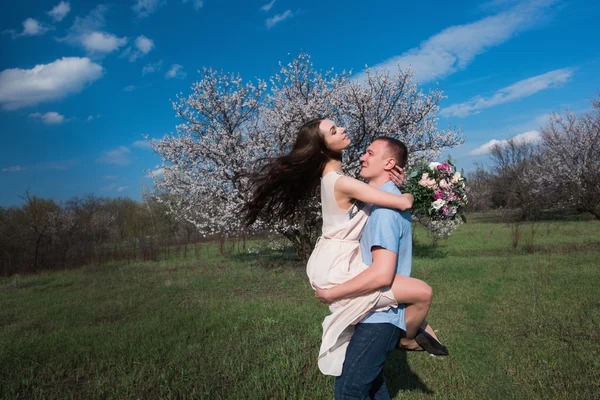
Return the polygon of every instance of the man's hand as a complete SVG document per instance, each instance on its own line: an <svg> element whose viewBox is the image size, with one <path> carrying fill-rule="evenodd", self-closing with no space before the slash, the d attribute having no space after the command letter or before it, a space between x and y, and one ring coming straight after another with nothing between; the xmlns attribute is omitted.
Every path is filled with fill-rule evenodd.
<svg viewBox="0 0 600 400"><path fill-rule="evenodd" d="M312 286L316 289L315 293L315 297L321 301L322 303L329 304L333 303L335 301L331 296L331 289L324 289L317 286L315 282L312 282Z"/></svg>
<svg viewBox="0 0 600 400"><path fill-rule="evenodd" d="M390 172L390 178L394 183L396 186L400 186L404 181L405 174L405 168L402 168L396 165Z"/></svg>

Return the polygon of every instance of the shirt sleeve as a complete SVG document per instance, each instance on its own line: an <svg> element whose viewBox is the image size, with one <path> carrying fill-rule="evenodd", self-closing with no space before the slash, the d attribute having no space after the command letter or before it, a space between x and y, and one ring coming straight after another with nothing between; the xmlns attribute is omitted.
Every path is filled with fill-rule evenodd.
<svg viewBox="0 0 600 400"><path fill-rule="evenodd" d="M371 248L377 246L382 247L397 254L400 246L400 240L402 236L400 216L397 211L386 208L378 208L373 210L369 218L373 220L370 221L370 236Z"/></svg>

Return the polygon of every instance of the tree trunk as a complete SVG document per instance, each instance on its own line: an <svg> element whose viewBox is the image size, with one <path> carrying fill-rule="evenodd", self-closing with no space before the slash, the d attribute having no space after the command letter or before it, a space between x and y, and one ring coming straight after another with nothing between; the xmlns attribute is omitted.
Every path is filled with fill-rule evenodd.
<svg viewBox="0 0 600 400"><path fill-rule="evenodd" d="M311 235L301 233L296 231L297 232L284 232L283 234L292 244L295 250L297 255L302 262L307 262L314 248L316 240L312 239Z"/></svg>

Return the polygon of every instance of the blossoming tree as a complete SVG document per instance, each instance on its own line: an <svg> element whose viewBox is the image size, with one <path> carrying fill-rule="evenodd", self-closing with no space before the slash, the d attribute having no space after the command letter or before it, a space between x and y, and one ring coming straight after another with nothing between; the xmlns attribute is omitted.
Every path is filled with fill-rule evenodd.
<svg viewBox="0 0 600 400"><path fill-rule="evenodd" d="M204 68L199 81L192 86L192 94L173 103L178 117L184 121L177 128L177 132L151 143L163 161L164 179L154 181L157 189L170 194L170 210L196 225L204 233L238 234L250 231L243 224L239 211L247 196L247 173L255 169L265 157L273 157L289 150L294 141L297 130L305 121L320 116L327 117L346 127L354 143L344 153L344 169L351 174L356 174L360 168L359 157L370 142L379 135L387 135L400 139L408 146L412 162L437 157L442 149L460 144L463 139L458 129L438 129L436 113L444 94L436 89L426 93L418 89L410 71L366 71L359 80L344 72L338 74L316 70L307 54L303 53L280 67L280 72L266 82L244 83L239 77ZM271 229L289 238L302 259L307 259L320 231L320 208L317 197L288 221L281 221L268 225L259 221L252 229Z"/></svg>
<svg viewBox="0 0 600 400"><path fill-rule="evenodd" d="M541 155L538 164L542 172L538 174L541 186L549 189L553 193L552 198L560 205L578 208L592 214L596 219L600 220L600 94L591 102L592 110L580 115L569 113L562 114L556 113L551 116L549 121L542 131Z"/></svg>

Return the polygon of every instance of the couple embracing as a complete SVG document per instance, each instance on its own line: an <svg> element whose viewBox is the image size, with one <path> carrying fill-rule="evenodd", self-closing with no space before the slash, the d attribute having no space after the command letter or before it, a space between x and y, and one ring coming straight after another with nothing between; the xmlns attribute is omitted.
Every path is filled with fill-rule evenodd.
<svg viewBox="0 0 600 400"><path fill-rule="evenodd" d="M412 261L412 238L410 210L414 199L411 194L401 194L394 182L401 183L408 154L406 146L398 140L384 136L376 138L361 157L361 175L368 183L343 175L341 153L350 143L346 130L327 119L316 119L306 123L300 128L292 151L265 164L252 179L252 200L246 207L247 220L252 223L260 214L283 219L291 217L297 208L308 200L320 184L323 225L322 233L308 262L307 273L318 299L329 305L331 314L325 318L318 364L324 374L336 376L335 399L388 399L389 395L383 377L383 365L387 356L395 347L410 350L425 350L431 354L446 355L448 351L438 340L430 326L425 322L432 296L431 288L424 282L410 277Z"/></svg>

